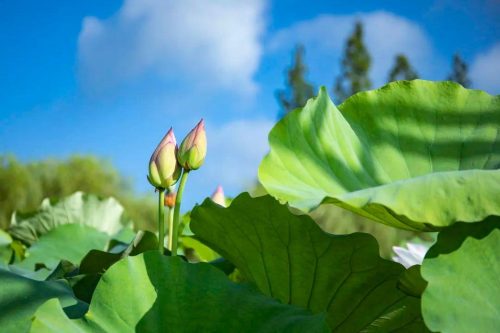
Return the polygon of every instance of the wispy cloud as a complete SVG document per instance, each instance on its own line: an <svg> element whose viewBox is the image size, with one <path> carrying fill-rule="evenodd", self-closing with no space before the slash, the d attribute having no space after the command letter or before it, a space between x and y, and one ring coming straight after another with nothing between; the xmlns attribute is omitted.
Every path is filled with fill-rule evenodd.
<svg viewBox="0 0 500 333"><path fill-rule="evenodd" d="M355 21L359 20L364 24L366 45L372 57L372 63L371 76L375 86L385 83L387 79L387 74L394 61L394 56L398 53L405 53L419 73L428 78L435 78L435 69L442 67L443 61L437 57L427 33L415 22L392 13L383 11L361 13L349 15L322 15L310 20L299 22L286 29L277 32L270 40L267 46L271 52L286 49L291 49L296 42L304 44L308 53L308 58L315 60L321 59L328 59L332 62L339 63L344 47L347 38L353 29ZM444 75L443 70L438 70L439 74ZM334 69L338 74L338 66Z"/></svg>
<svg viewBox="0 0 500 333"><path fill-rule="evenodd" d="M260 39L264 29L263 0L237 1L214 0L210 1L185 0L181 1L165 0L126 0L115 16L102 20L95 17L85 17L79 38L78 49L80 78L86 90L95 93L99 93L128 82L150 76L177 83L183 83L206 88L224 88L243 93L253 92L256 88L253 77L258 67L262 51Z"/></svg>
<svg viewBox="0 0 500 333"><path fill-rule="evenodd" d="M477 55L471 65L470 76L474 87L480 89L485 90L492 94L500 94L500 42L498 42L485 52Z"/></svg>

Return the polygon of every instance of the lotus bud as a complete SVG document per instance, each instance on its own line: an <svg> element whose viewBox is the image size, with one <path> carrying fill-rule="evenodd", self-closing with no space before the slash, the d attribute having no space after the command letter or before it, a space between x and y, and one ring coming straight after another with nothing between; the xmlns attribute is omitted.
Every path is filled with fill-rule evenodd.
<svg viewBox="0 0 500 333"><path fill-rule="evenodd" d="M177 148L175 136L172 128L171 128L157 147L151 157L149 164L149 171L148 180L154 187L165 189L175 184L179 178L181 173L181 169L176 159Z"/></svg>
<svg viewBox="0 0 500 333"><path fill-rule="evenodd" d="M164 202L164 206L166 206L170 208L172 208L175 206L176 196L176 192L172 191L173 192L168 192L165 196Z"/></svg>
<svg viewBox="0 0 500 333"><path fill-rule="evenodd" d="M211 198L212 201L224 207L226 207L226 200L223 189L221 185L218 185L216 189L212 195Z"/></svg>
<svg viewBox="0 0 500 333"><path fill-rule="evenodd" d="M204 162L206 154L207 146L207 142L205 128L203 118L191 131L184 139L181 144L177 153L177 158L180 164L186 171L195 170L199 168Z"/></svg>

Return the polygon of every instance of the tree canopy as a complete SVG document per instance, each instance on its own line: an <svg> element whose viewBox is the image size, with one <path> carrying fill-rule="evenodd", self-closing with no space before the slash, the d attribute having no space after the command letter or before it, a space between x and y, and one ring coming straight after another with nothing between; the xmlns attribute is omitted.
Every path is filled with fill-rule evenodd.
<svg viewBox="0 0 500 333"><path fill-rule="evenodd" d="M389 73L388 82L391 82L399 80L410 80L417 79L418 75L411 65L407 57L403 54L398 54L395 58L395 62L392 68Z"/></svg>
<svg viewBox="0 0 500 333"><path fill-rule="evenodd" d="M293 65L288 69L287 73L286 88L283 90L277 90L277 98L281 108L281 116L299 107L304 106L308 99L314 96L314 86L306 81L307 67L304 62L305 48L301 45L297 45L294 51L293 58Z"/></svg>
<svg viewBox="0 0 500 333"><path fill-rule="evenodd" d="M471 86L471 82L469 78L468 77L468 67L467 65L458 53L457 53L453 56L452 65L452 71L448 78L448 80L454 81L460 84L464 87L466 87L466 88Z"/></svg>
<svg viewBox="0 0 500 333"><path fill-rule="evenodd" d="M341 63L341 72L335 83L334 93L338 100L342 101L348 97L360 91L363 91L371 88L371 81L369 77L369 72L371 65L371 57L364 43L364 35L362 22L355 22L355 27L353 33L349 36Z"/></svg>

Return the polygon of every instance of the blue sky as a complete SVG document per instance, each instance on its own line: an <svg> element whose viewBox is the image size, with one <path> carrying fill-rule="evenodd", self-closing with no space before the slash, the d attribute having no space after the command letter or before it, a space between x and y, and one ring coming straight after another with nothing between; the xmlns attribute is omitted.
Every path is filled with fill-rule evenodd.
<svg viewBox="0 0 500 333"><path fill-rule="evenodd" d="M150 190L145 178L150 154L169 127L173 126L179 142L202 116L206 121L209 146L206 166L191 175L187 206L199 202L220 184L233 196L253 183L259 162L267 150L267 134L277 117L279 108L274 97L275 90L283 87L285 68L290 65L293 46L299 42L305 45L310 82L331 87L338 70L344 44L355 20L360 19L366 27L366 41L373 58L372 79L376 87L383 84L395 53L406 53L422 79L442 80L449 74L452 54L459 51L469 65L473 86L497 95L500 91L500 6L496 0L372 1L238 1L160 0L12 1L0 0L0 154L12 153L24 161L51 157L62 158L75 154L94 154L110 161L126 176L130 178L140 193Z"/></svg>

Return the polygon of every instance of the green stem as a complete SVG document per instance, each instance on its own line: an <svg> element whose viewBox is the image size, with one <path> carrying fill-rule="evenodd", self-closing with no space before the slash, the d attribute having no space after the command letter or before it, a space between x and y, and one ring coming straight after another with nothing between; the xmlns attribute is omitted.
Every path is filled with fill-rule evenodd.
<svg viewBox="0 0 500 333"><path fill-rule="evenodd" d="M169 228L168 231L169 235L168 236L168 248L172 253L173 240L174 218L174 209L170 208L168 210L168 216L167 214Z"/></svg>
<svg viewBox="0 0 500 333"><path fill-rule="evenodd" d="M164 230L164 197L165 193L163 189L158 189L159 193L158 210L158 228L159 232L158 245L158 249L161 254L165 253L164 252L163 248L164 244L165 231Z"/></svg>
<svg viewBox="0 0 500 333"><path fill-rule="evenodd" d="M173 256L177 256L178 236L178 230L180 219L180 210L182 198L189 171L184 170L181 177L180 182L177 193L175 202L174 211L172 234L172 247L171 251Z"/></svg>

